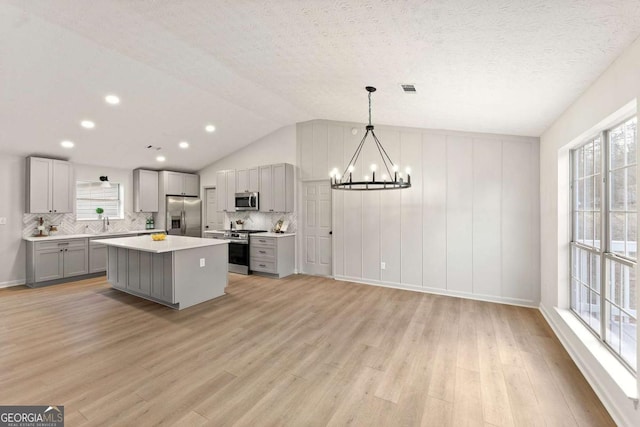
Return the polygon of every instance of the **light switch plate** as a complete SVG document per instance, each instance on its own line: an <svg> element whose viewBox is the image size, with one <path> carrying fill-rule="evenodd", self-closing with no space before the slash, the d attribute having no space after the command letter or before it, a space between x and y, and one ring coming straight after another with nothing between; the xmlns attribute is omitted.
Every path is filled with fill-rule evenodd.
<svg viewBox="0 0 640 427"><path fill-rule="evenodd" d="M200 258L200 267L205 267L205 258Z"/></svg>
<svg viewBox="0 0 640 427"><path fill-rule="evenodd" d="M7 218L5 217L0 217L0 225L6 225L7 223Z"/></svg>
<svg viewBox="0 0 640 427"><path fill-rule="evenodd" d="M386 269L386 262L381 262L381 269L384 270Z"/></svg>

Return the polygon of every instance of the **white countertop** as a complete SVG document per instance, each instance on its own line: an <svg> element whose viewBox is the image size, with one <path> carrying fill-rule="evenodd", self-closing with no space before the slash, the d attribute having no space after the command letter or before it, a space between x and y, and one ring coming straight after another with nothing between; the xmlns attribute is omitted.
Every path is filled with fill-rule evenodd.
<svg viewBox="0 0 640 427"><path fill-rule="evenodd" d="M143 234L158 233L165 232L165 230L157 229L146 229L142 230L118 231L93 234L89 233L83 234L58 234L51 236L39 237L31 236L27 237L23 237L23 240L30 241L40 241L63 240L83 238L103 238L113 236L132 234Z"/></svg>
<svg viewBox="0 0 640 427"><path fill-rule="evenodd" d="M150 236L140 236L97 240L96 242L104 245L155 253L163 253L202 247L228 244L229 240L215 239L210 239L182 236L168 235L164 241L153 241Z"/></svg>
<svg viewBox="0 0 640 427"><path fill-rule="evenodd" d="M295 233L281 233L267 232L264 232L260 233L254 233L249 236L264 237L271 237L280 238L285 237L294 236L297 234Z"/></svg>

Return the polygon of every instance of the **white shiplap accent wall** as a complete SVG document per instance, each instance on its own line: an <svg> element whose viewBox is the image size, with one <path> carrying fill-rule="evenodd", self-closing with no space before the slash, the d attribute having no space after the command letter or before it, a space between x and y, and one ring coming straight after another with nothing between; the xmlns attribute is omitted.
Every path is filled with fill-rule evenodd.
<svg viewBox="0 0 640 427"><path fill-rule="evenodd" d="M376 126L376 133L391 157L402 167L411 166L412 189L397 191L363 192L333 191L333 269L337 279L537 307L540 298L539 245L539 142L537 138L380 126ZM344 168L364 133L364 125L318 120L298 124L298 143L300 172L303 180L328 179L328 172L332 167ZM355 170L370 174L369 165L373 162L380 163L376 149L367 142ZM381 262L386 262L386 268L381 270ZM352 128L358 128L358 133L353 135Z"/></svg>

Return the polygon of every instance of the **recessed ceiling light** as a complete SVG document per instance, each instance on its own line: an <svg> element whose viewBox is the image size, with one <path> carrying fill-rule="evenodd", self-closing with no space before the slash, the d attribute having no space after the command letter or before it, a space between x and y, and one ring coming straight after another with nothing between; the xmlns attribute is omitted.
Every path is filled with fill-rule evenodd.
<svg viewBox="0 0 640 427"><path fill-rule="evenodd" d="M92 129L95 127L95 123L92 121L88 120L84 120L80 123L82 127L88 129Z"/></svg>
<svg viewBox="0 0 640 427"><path fill-rule="evenodd" d="M167 159L163 156L157 156L156 159L159 162L163 162Z"/></svg>
<svg viewBox="0 0 640 427"><path fill-rule="evenodd" d="M65 148L72 148L74 147L74 143L71 141L65 140L61 142L60 145Z"/></svg>
<svg viewBox="0 0 640 427"><path fill-rule="evenodd" d="M205 126L205 130L210 133L214 132L215 130L215 126L210 124Z"/></svg>
<svg viewBox="0 0 640 427"><path fill-rule="evenodd" d="M183 149L185 149L189 147L189 143L185 141L181 141L179 144L179 147Z"/></svg>
<svg viewBox="0 0 640 427"><path fill-rule="evenodd" d="M109 104L114 105L116 105L120 103L120 99L118 96L110 94L105 97L105 101Z"/></svg>

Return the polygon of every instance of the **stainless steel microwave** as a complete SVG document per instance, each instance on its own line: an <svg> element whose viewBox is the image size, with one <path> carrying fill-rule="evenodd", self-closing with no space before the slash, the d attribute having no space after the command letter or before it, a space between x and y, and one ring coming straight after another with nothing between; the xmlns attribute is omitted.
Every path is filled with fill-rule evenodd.
<svg viewBox="0 0 640 427"><path fill-rule="evenodd" d="M236 211L259 211L259 192L244 192L242 193L235 193L235 205Z"/></svg>

